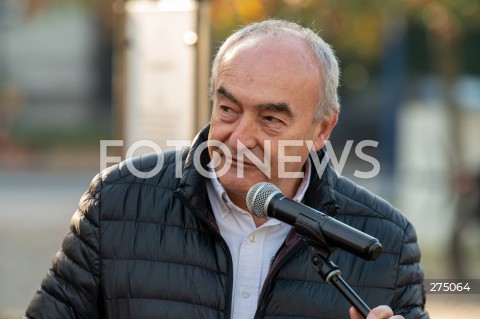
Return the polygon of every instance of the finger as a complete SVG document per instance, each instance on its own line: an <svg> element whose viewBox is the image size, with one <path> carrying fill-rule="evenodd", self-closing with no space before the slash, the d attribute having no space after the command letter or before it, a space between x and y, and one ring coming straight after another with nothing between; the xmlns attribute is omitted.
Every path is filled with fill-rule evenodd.
<svg viewBox="0 0 480 319"><path fill-rule="evenodd" d="M370 312L367 318L368 319L385 319L390 318L395 315L394 314L391 308L385 305L383 305L375 308ZM401 316L398 318L402 318Z"/></svg>
<svg viewBox="0 0 480 319"><path fill-rule="evenodd" d="M366 319L404 319L404 317L399 315L394 316L394 314L391 308L387 306L383 305L375 308L371 310ZM349 311L350 317L352 319L364 319L364 318L354 307L350 307Z"/></svg>
<svg viewBox="0 0 480 319"><path fill-rule="evenodd" d="M364 319L362 315L352 306L352 308L351 306L349 310L350 318L353 319Z"/></svg>

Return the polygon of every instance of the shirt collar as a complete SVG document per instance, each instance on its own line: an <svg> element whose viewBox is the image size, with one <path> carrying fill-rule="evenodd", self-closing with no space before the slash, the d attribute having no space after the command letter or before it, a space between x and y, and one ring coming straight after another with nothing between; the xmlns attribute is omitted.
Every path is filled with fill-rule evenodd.
<svg viewBox="0 0 480 319"><path fill-rule="evenodd" d="M212 205L215 205L218 211L222 217L224 217L233 211L238 211L243 213L247 213L247 212L235 205L231 200L223 187L219 181L213 168L212 162L208 163L209 171L209 178L207 184L208 194ZM307 189L310 183L311 167L311 162L309 157L305 164L305 169L304 176L301 182L293 199L298 202L302 202Z"/></svg>

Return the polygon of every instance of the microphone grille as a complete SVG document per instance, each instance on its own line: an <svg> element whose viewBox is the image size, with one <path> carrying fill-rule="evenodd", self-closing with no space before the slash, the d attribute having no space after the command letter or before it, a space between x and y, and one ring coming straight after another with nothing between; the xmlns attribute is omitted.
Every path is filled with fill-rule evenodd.
<svg viewBox="0 0 480 319"><path fill-rule="evenodd" d="M247 194L246 202L247 206L252 213L257 217L262 218L266 218L267 216L266 206L268 198L274 193L280 193L280 189L276 186L274 184L265 182L260 182L262 183L258 183L251 187Z"/></svg>

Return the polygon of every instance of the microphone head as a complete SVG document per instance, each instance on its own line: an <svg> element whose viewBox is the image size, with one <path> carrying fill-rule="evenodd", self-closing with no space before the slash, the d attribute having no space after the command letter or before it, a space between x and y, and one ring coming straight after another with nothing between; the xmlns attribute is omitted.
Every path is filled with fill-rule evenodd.
<svg viewBox="0 0 480 319"><path fill-rule="evenodd" d="M260 182L251 187L247 194L246 201L247 206L254 216L261 218L268 218L267 210L268 204L273 194L281 193L280 189L272 183Z"/></svg>

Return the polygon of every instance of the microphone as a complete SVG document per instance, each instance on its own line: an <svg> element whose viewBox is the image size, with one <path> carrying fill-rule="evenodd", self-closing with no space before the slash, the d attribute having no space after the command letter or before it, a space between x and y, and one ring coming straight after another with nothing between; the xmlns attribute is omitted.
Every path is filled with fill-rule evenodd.
<svg viewBox="0 0 480 319"><path fill-rule="evenodd" d="M261 182L251 187L247 194L246 203L248 208L256 217L263 218L272 217L293 226L299 236L316 244L326 244L327 246L340 248L360 257L366 260L374 260L378 258L382 251L382 247L377 239L310 207L292 200L281 193L280 189L271 183Z"/></svg>

